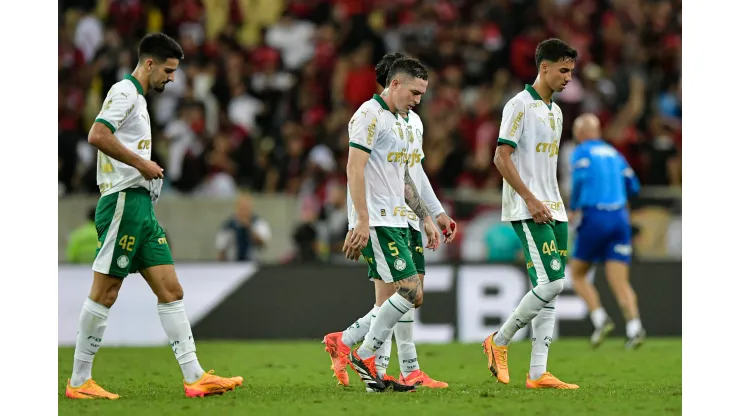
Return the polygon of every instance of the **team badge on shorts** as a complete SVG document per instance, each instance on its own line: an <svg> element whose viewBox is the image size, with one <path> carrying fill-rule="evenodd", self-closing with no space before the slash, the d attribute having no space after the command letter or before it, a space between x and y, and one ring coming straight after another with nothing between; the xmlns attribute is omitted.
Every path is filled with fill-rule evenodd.
<svg viewBox="0 0 740 416"><path fill-rule="evenodd" d="M117 262L116 262L119 268L124 268L128 266L129 262L128 256L122 255L118 257Z"/></svg>
<svg viewBox="0 0 740 416"><path fill-rule="evenodd" d="M406 266L406 263L404 259L398 258L394 261L394 267L397 271L401 271L405 270Z"/></svg>
<svg viewBox="0 0 740 416"><path fill-rule="evenodd" d="M561 264L559 260L557 259L552 259L550 266L552 270L556 271L560 270L561 266Z"/></svg>

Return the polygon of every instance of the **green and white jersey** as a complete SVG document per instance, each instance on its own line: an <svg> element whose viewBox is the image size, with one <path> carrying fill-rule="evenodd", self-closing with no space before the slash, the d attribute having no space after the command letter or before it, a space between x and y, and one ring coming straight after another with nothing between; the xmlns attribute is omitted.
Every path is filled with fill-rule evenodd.
<svg viewBox="0 0 740 416"><path fill-rule="evenodd" d="M125 75L124 79L113 85L109 91L102 108L95 120L107 126L125 147L147 160L151 160L151 128L147 105L140 82L130 75ZM141 187L149 190L151 185L136 168L125 164L110 157L98 150L97 155L97 183L103 196L111 194L131 187Z"/></svg>
<svg viewBox="0 0 740 416"><path fill-rule="evenodd" d="M404 183L405 165L408 155L408 141L404 140L404 128L403 121L390 111L381 97L376 94L373 98L362 104L354 114L348 126L350 146L369 153L370 157L364 171L365 175L365 187L370 226L398 227L407 228L406 206L404 194L405 182ZM347 196L349 229L354 228L357 218L348 183Z"/></svg>
<svg viewBox="0 0 740 416"><path fill-rule="evenodd" d="M551 210L554 220L567 222L567 214L559 190L557 178L557 162L563 123L562 110L553 102L548 107L533 87L526 85L524 90L509 100L504 109L498 143L511 145L516 149L512 155L512 160L522 180L531 192ZM524 201L505 180L504 182L502 200L502 221L518 221L532 218Z"/></svg>
<svg viewBox="0 0 740 416"><path fill-rule="evenodd" d="M423 140L423 124L419 115L410 110L407 120L403 120L404 140L408 140L408 150L409 154L408 161L408 166L410 175L418 192L421 194L423 188L422 177L423 173L422 162L424 158L424 154L422 146ZM419 218L407 204L406 206L406 216L411 227L417 231L421 231L420 222Z"/></svg>

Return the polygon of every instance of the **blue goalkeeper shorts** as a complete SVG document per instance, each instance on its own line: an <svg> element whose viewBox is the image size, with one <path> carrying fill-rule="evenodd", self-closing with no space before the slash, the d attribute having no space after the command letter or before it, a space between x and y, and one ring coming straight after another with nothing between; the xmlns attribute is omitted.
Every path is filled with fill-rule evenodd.
<svg viewBox="0 0 740 416"><path fill-rule="evenodd" d="M572 258L590 263L598 263L608 261L619 261L630 265L632 256L632 230L628 212L625 208L611 211L588 208L583 210L581 221L576 230L575 247L572 254Z"/></svg>

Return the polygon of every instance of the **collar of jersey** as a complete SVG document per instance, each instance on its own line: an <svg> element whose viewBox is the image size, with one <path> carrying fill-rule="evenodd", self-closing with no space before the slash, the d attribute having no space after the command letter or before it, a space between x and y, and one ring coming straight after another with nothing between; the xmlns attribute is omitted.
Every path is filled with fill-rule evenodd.
<svg viewBox="0 0 740 416"><path fill-rule="evenodd" d="M525 84L525 88L535 100L539 100L544 102L544 101L539 94L531 85L527 84ZM548 109L552 110L552 98L550 104L545 103L545 104L548 108Z"/></svg>
<svg viewBox="0 0 740 416"><path fill-rule="evenodd" d="M135 86L137 90L140 95L144 95L143 89L141 85L137 79L130 74L126 74L125 76L124 74L124 79L130 80Z"/></svg>
<svg viewBox="0 0 740 416"><path fill-rule="evenodd" d="M378 94L374 94L373 97L381 106L384 109L390 112L389 108L385 102ZM398 116L397 114L396 114L394 114L397 120Z"/></svg>

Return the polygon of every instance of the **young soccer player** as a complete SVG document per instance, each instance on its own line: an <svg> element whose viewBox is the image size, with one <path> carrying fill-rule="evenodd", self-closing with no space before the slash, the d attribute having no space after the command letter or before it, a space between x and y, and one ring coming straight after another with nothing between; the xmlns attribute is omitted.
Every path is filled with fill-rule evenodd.
<svg viewBox="0 0 740 416"><path fill-rule="evenodd" d="M547 371L547 355L554 331L556 299L563 289L563 282L567 253L568 232L566 211L559 190L557 179L557 162L563 123L562 111L553 100L553 93L562 91L571 79L577 55L575 50L559 39L550 39L538 44L536 51L537 79L509 101L504 109L494 163L504 178L502 209L502 220L511 222L523 245L528 273L533 289L527 293L499 330L485 339L483 349L488 358L488 367L501 383L508 384L510 380L508 365L508 345L517 331L532 322L532 347L530 369L526 377L526 388L546 388L577 389L577 385L563 382Z"/></svg>

